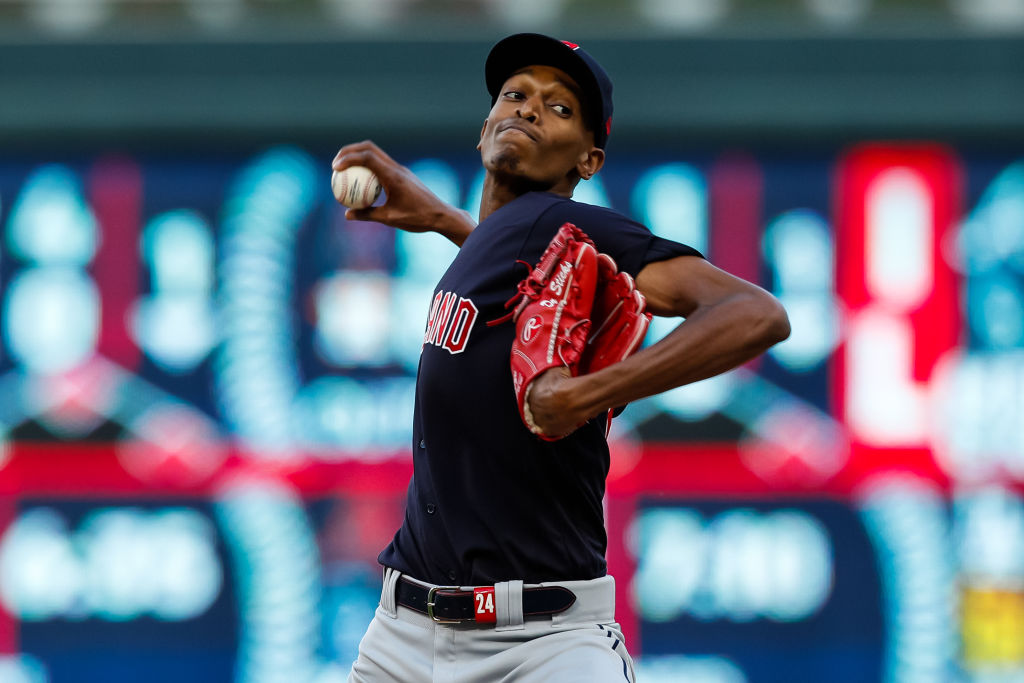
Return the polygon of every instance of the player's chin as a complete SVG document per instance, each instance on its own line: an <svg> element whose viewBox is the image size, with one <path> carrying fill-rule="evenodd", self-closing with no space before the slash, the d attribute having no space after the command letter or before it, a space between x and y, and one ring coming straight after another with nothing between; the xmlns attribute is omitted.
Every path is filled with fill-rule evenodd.
<svg viewBox="0 0 1024 683"><path fill-rule="evenodd" d="M558 181L539 171L531 154L524 154L518 149L507 147L502 147L489 156L485 166L500 182L513 188L519 192L536 190L541 191L551 188Z"/></svg>
<svg viewBox="0 0 1024 683"><path fill-rule="evenodd" d="M526 157L520 147L515 144L500 144L495 146L494 150L490 153L487 166L490 170L502 173L521 173L524 168L528 165Z"/></svg>

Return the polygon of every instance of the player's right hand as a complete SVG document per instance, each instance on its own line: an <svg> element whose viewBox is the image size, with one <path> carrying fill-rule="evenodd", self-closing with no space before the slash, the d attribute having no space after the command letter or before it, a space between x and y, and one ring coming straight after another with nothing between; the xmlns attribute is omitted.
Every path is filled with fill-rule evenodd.
<svg viewBox="0 0 1024 683"><path fill-rule="evenodd" d="M445 203L432 192L406 167L399 164L373 142L368 140L342 147L336 155L332 163L332 169L337 172L353 166L365 166L376 174L386 195L386 200L382 205L359 209L347 209L346 219L373 221L411 232L437 231L460 245L476 225L468 213L460 211Z"/></svg>

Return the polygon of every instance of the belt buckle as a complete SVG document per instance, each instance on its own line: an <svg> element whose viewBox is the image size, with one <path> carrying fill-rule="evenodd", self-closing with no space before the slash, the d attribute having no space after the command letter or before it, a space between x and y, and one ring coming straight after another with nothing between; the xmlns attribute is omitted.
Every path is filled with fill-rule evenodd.
<svg viewBox="0 0 1024 683"><path fill-rule="evenodd" d="M428 617L436 623L443 624L453 624L462 623L463 619L444 619L434 615L435 601L434 603L435 596L438 591L461 591L461 587L457 586L434 586L429 589L426 604L427 613Z"/></svg>

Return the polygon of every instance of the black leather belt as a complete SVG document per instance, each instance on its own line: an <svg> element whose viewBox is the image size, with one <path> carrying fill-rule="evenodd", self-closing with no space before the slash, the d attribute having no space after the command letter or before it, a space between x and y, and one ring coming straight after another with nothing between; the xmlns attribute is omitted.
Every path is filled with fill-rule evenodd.
<svg viewBox="0 0 1024 683"><path fill-rule="evenodd" d="M473 591L447 586L426 587L411 581L402 576L396 584L396 600L397 604L429 616L435 621L443 623L477 622ZM553 615L564 611L573 605L576 600L575 594L567 588L557 586L525 587L522 593L523 613L524 617Z"/></svg>

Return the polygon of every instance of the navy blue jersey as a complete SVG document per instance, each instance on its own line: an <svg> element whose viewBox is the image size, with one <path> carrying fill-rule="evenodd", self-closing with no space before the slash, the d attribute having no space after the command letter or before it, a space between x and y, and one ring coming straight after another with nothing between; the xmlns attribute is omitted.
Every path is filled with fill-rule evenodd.
<svg viewBox="0 0 1024 683"><path fill-rule="evenodd" d="M700 255L689 247L656 237L647 228L611 210L583 204L549 193L527 193L494 212L472 232L434 291L420 360L414 419L414 475L409 487L405 521L389 546L380 554L380 563L435 584L486 585L517 578L529 582L594 579L606 574L606 539L602 503L610 458L602 419L595 419L560 441L546 442L531 434L519 419L508 359L515 331L510 321L491 328L485 323L505 315L504 305L528 270L516 260L535 264L562 223L571 222L589 235L599 250L613 256L620 268L634 276L648 263L680 255Z"/></svg>

